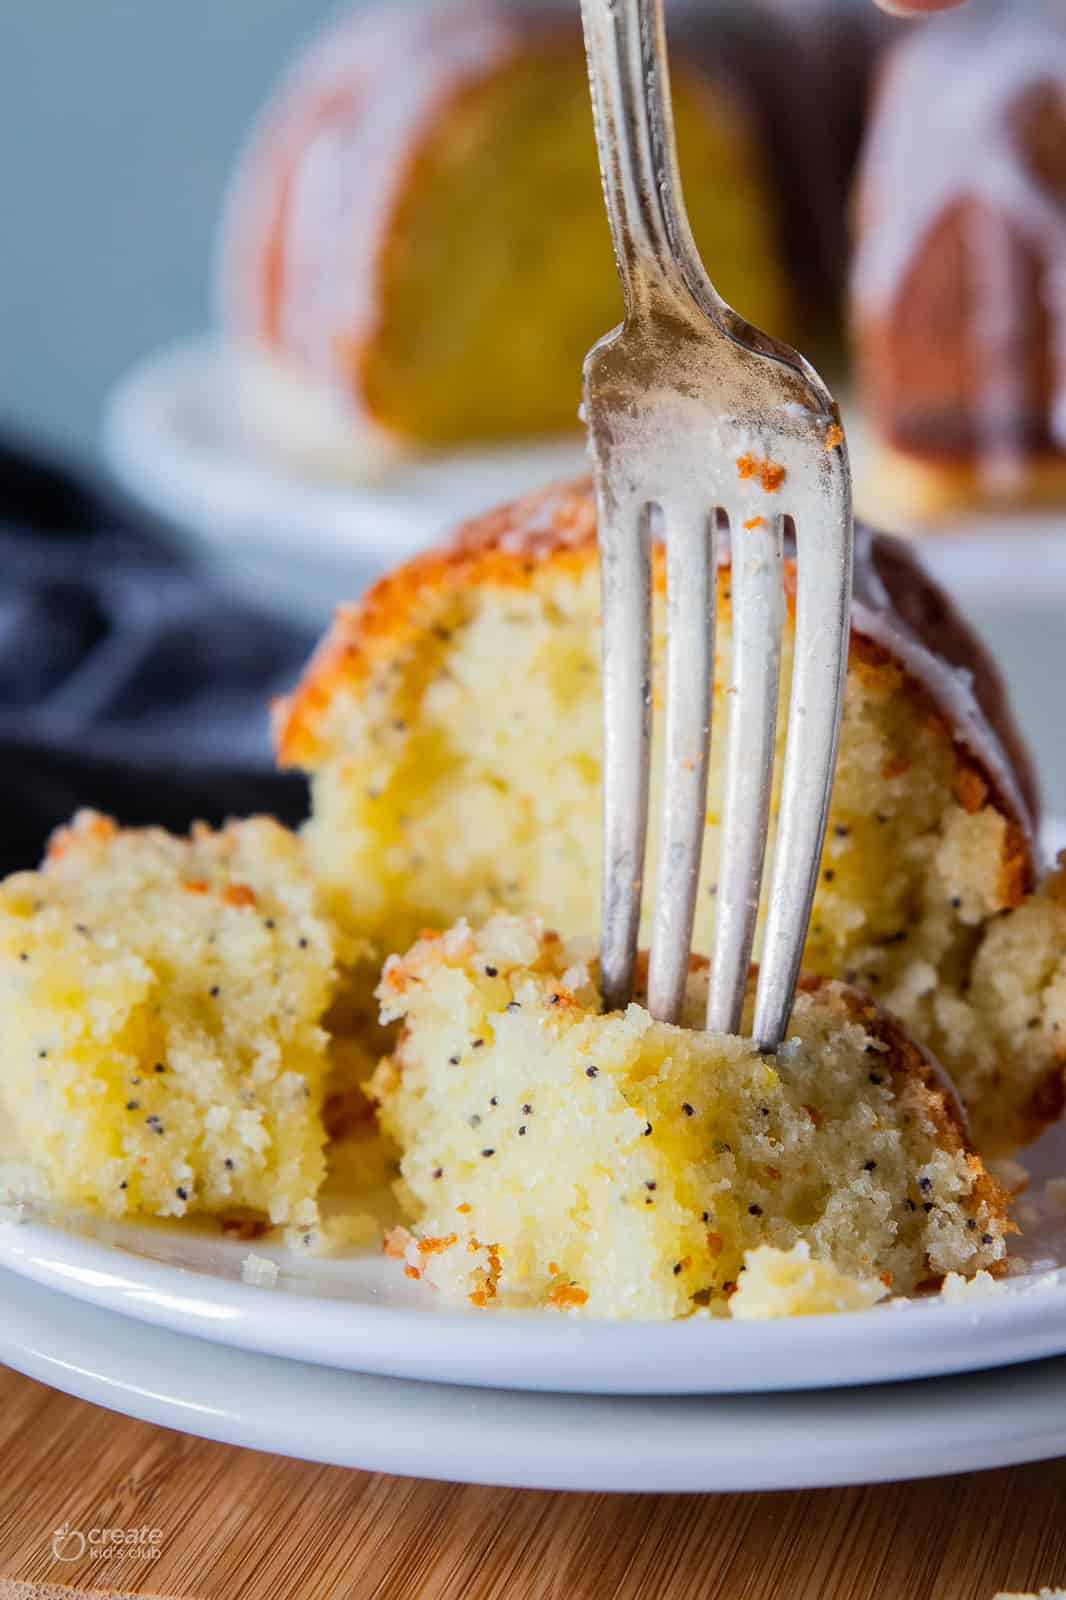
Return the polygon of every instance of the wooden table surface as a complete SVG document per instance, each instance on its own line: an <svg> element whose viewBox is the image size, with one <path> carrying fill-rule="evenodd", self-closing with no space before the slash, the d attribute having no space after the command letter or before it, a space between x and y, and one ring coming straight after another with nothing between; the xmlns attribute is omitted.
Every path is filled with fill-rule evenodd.
<svg viewBox="0 0 1066 1600"><path fill-rule="evenodd" d="M564 1494L444 1485L317 1466L203 1441L111 1414L0 1368L0 1600L72 1600L72 1596L153 1595L199 1600L599 1600L989 1600L1000 1588L1027 1590L1066 1582L1066 1460L1002 1471L871 1488L742 1495L632 1495ZM156 1560L129 1551L106 1565L78 1552L77 1532L99 1528L158 1530ZM59 1548L76 1559L60 1560L53 1552L53 1532L67 1524L75 1532Z"/></svg>

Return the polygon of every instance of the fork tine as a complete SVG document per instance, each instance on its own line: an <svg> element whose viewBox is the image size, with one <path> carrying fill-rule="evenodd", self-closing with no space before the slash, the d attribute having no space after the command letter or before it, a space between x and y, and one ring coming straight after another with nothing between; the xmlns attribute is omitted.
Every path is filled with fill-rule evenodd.
<svg viewBox="0 0 1066 1600"><path fill-rule="evenodd" d="M835 474L834 492L797 523L797 581L795 653L777 838L755 1012L754 1033L761 1046L775 1048L783 1037L791 1009L817 879L836 759L849 639L852 553L849 481L846 462L840 461L831 469Z"/></svg>
<svg viewBox="0 0 1066 1600"><path fill-rule="evenodd" d="M651 581L649 507L635 498L617 501L601 479L597 485L603 628L604 755L603 770L604 847L602 897L601 991L606 1011L624 1006L630 1000L639 929L648 806L651 706Z"/></svg>
<svg viewBox="0 0 1066 1600"><path fill-rule="evenodd" d="M774 763L782 631L784 616L782 517L767 517L756 527L741 529L735 515L731 523L733 638L731 700L719 862L716 919L706 1027L729 1033L739 1033L746 991L763 874Z"/></svg>
<svg viewBox="0 0 1066 1600"><path fill-rule="evenodd" d="M717 573L713 516L698 507L664 508L667 581L666 695L662 818L658 857L658 879L647 994L648 1011L660 1021L678 1022L686 985L704 831L713 698L715 612Z"/></svg>

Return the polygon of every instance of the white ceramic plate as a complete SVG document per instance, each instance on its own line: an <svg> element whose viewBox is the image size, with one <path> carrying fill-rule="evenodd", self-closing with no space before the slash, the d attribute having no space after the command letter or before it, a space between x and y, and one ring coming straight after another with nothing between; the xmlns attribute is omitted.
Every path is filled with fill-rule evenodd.
<svg viewBox="0 0 1066 1600"><path fill-rule="evenodd" d="M55 1388L122 1413L206 1438L332 1464L428 1478L545 1489L683 1492L800 1488L906 1479L1037 1461L1066 1453L1066 1357L975 1377L808 1395L644 1399L502 1393L365 1376L209 1346L81 1304L0 1271L0 1361Z"/></svg>
<svg viewBox="0 0 1066 1600"><path fill-rule="evenodd" d="M1041 1268L1012 1279L997 1292L954 1305L926 1299L855 1313L761 1322L697 1319L669 1323L596 1321L549 1312L441 1311L432 1288L406 1280L400 1263L370 1250L342 1259L299 1259L281 1248L207 1235L177 1225L83 1222L75 1229L32 1218L0 1223L0 1266L72 1298L219 1344L365 1373L495 1388L598 1394L725 1394L866 1384L976 1370L1066 1353L1066 1217L1026 1236L1027 1261ZM241 1264L250 1249L277 1262L281 1272L276 1288L259 1288L241 1281ZM1066 1173L1066 1127L1045 1138L1033 1169Z"/></svg>
<svg viewBox="0 0 1066 1600"><path fill-rule="evenodd" d="M298 611L320 626L340 600L357 595L369 577L431 544L463 519L556 478L574 476L586 468L580 438L404 461L371 481L361 482L302 464L298 456L286 462L258 447L248 423L249 397L270 382L270 374L243 361L214 338L207 336L167 348L145 359L120 381L108 402L103 431L104 453L121 484L139 501L165 519L254 596L288 612Z"/></svg>

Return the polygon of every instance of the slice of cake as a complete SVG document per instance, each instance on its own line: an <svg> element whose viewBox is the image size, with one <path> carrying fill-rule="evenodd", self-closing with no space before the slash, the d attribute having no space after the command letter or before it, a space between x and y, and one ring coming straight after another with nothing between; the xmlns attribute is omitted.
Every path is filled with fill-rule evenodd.
<svg viewBox="0 0 1066 1600"><path fill-rule="evenodd" d="M847 1303L838 1275L905 1294L948 1273L1000 1268L1005 1256L1005 1197L968 1146L954 1092L929 1060L888 1016L854 990L813 979L797 999L788 1039L774 1056L761 1054L751 1040L695 1031L706 1003L706 971L692 974L685 1028L656 1023L640 1005L603 1016L589 958L535 921L500 914L476 934L464 923L418 941L406 956L388 961L380 989L384 1018L404 1022L399 1044L372 1081L383 1123L402 1148L402 1188L416 1231L390 1235L390 1249L451 1300L555 1307L625 1318L683 1316L704 1305L723 1313L745 1270L745 1252L805 1246Z"/></svg>
<svg viewBox="0 0 1066 1600"><path fill-rule="evenodd" d="M371 940L381 957L406 948L421 928L482 919L497 908L551 918L571 936L599 936L601 835L600 592L594 505L588 484L579 481L501 508L465 527L451 545L407 563L375 585L359 605L344 609L277 722L281 757L312 775L313 813L306 835L310 859L330 912L349 934ZM876 995L949 1068L968 1104L979 1146L1002 1153L1036 1134L1062 1096L1063 1060L1004 1031L974 987L974 956L1003 913L1023 902L1035 879L1030 772L995 667L969 629L902 544L860 530L844 715L828 830L804 960L805 970L847 981ZM731 672L731 568L719 566L715 722L695 948L711 950ZM654 695L661 708L665 621L663 551L656 549ZM795 633L790 605L783 647L784 708ZM652 815L661 807L661 741L653 747ZM648 857L644 938L656 880L654 841Z"/></svg>
<svg viewBox="0 0 1066 1600"><path fill-rule="evenodd" d="M157 829L121 830L107 817L83 811L54 838L42 869L11 876L0 888L0 997L5 1023L0 1103L21 1159L37 1166L58 1205L99 1209L111 1216L249 1212L272 1223L304 1228L314 1223L324 1167L323 1087L328 1063L323 1018L334 988L332 932L316 911L299 839L267 817L251 818L216 832L200 826L183 839Z"/></svg>

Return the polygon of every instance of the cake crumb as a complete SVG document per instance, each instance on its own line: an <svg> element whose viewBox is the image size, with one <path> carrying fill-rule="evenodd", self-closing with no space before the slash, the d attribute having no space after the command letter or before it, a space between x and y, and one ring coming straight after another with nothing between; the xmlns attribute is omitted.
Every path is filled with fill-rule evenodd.
<svg viewBox="0 0 1066 1600"><path fill-rule="evenodd" d="M968 1279L957 1273L951 1272L945 1277L940 1293L941 1301L948 1304L955 1304L1004 1292L1005 1285L999 1280L992 1277L990 1273L982 1269Z"/></svg>
<svg viewBox="0 0 1066 1600"><path fill-rule="evenodd" d="M739 478L744 481L757 476L763 489L770 494L779 490L787 477L787 470L784 466L769 459L759 459L749 452L737 457L736 464Z"/></svg>
<svg viewBox="0 0 1066 1600"><path fill-rule="evenodd" d="M276 1288L279 1277L279 1267L273 1260L251 1252L243 1259L241 1270L242 1281L247 1285L263 1288Z"/></svg>

